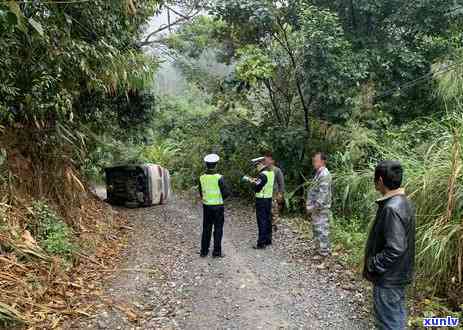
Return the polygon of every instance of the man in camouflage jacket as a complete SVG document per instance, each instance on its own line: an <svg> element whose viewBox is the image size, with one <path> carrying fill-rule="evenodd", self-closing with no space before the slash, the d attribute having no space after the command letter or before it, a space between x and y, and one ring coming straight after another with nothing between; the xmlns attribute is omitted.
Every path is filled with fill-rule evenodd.
<svg viewBox="0 0 463 330"><path fill-rule="evenodd" d="M313 165L316 171L313 181L313 186L308 193L306 205L306 209L312 220L313 234L314 241L318 248L321 256L325 257L331 254L331 250L329 235L329 220L331 212L330 211L332 199L331 192L332 178L330 173L326 167L326 155L320 152L314 155L312 159Z"/></svg>

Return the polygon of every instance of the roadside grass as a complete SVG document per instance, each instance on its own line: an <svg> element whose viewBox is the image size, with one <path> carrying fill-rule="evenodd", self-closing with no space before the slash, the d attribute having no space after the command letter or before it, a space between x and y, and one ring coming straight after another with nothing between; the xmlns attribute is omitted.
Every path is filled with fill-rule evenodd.
<svg viewBox="0 0 463 330"><path fill-rule="evenodd" d="M364 222L355 217L347 219L342 217L335 216L331 218L330 227L331 232L330 234L334 252L338 254L339 259L347 266L351 268L360 268L363 262L364 248L367 237L367 228L365 228Z"/></svg>
<svg viewBox="0 0 463 330"><path fill-rule="evenodd" d="M421 298L415 297L415 299L410 302L411 315L409 319L408 324L410 328L419 329L423 328L423 322L424 318L434 317L441 318L445 318L449 316L459 319L460 324L456 327L453 327L453 329L463 329L463 325L461 324L463 321L463 312L457 312L449 308L447 299L443 298L434 297L430 298Z"/></svg>

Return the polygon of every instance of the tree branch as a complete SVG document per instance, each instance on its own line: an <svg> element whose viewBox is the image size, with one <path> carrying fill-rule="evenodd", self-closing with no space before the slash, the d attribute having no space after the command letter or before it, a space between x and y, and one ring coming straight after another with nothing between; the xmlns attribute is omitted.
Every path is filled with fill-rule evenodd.
<svg viewBox="0 0 463 330"><path fill-rule="evenodd" d="M181 13L178 11L167 5L165 5L166 9L171 11L178 16L180 16L180 17L188 20L190 15L191 15L191 11L190 14L185 14Z"/></svg>
<svg viewBox="0 0 463 330"><path fill-rule="evenodd" d="M196 16L201 12L199 11L198 11L193 14L189 16L182 17L169 24L165 25L162 25L161 27L154 31L149 34L148 35L143 42L139 43L139 46L146 46L151 44L155 42L150 40L153 36L161 32L171 28L171 27L187 21L190 20Z"/></svg>
<svg viewBox="0 0 463 330"><path fill-rule="evenodd" d="M309 116L310 110L308 105L312 102L307 103L305 99L304 94L302 88L302 84L300 81L297 69L297 62L289 43L289 39L285 29L278 18L277 22L281 29L283 33L284 44L284 48L287 52L290 58L292 64L295 71L295 76L297 91L303 107L304 113L305 127L308 137L310 133ZM283 41L277 38L280 43Z"/></svg>
<svg viewBox="0 0 463 330"><path fill-rule="evenodd" d="M268 92L276 118L281 125L283 123L281 117L280 118L279 108L274 97L274 92L271 86L270 79L265 79L264 81L264 85L265 85L268 91Z"/></svg>

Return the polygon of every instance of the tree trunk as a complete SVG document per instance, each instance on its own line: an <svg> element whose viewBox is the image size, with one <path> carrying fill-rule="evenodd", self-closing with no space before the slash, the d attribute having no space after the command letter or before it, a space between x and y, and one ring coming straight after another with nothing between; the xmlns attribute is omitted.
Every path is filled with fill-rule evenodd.
<svg viewBox="0 0 463 330"><path fill-rule="evenodd" d="M269 97L270 98L273 109L274 114L280 125L281 123L282 125L282 119L279 112L279 108L277 104L276 103L274 92L272 88L271 89L271 84L269 80L265 80L264 83L268 91Z"/></svg>
<svg viewBox="0 0 463 330"><path fill-rule="evenodd" d="M276 40L280 43L287 53L290 59L294 72L296 85L299 98L300 98L304 113L304 125L308 138L310 134L309 112L310 113L309 107L305 99L303 91L302 86L298 73L298 69L297 62L287 36L286 30L285 30L280 21L278 21L280 28L283 33L284 42L277 36L275 36Z"/></svg>

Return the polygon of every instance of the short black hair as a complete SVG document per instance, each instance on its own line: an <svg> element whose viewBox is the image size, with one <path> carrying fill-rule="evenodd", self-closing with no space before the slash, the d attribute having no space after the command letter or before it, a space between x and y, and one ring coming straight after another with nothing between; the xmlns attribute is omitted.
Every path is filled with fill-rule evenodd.
<svg viewBox="0 0 463 330"><path fill-rule="evenodd" d="M378 182L379 179L382 178L383 183L388 189L393 190L400 188L402 184L403 176L403 168L400 162L396 161L389 160L385 160L380 162L375 169L375 182Z"/></svg>
<svg viewBox="0 0 463 330"><path fill-rule="evenodd" d="M206 168L210 170L213 169L215 169L217 167L217 163L207 163L206 161Z"/></svg>
<svg viewBox="0 0 463 330"><path fill-rule="evenodd" d="M317 152L313 155L314 157L318 155L319 155L321 160L326 162L328 157L327 157L326 153L319 151Z"/></svg>
<svg viewBox="0 0 463 330"><path fill-rule="evenodd" d="M271 150L265 150L263 154L264 154L265 157L272 158L273 160L273 154Z"/></svg>

